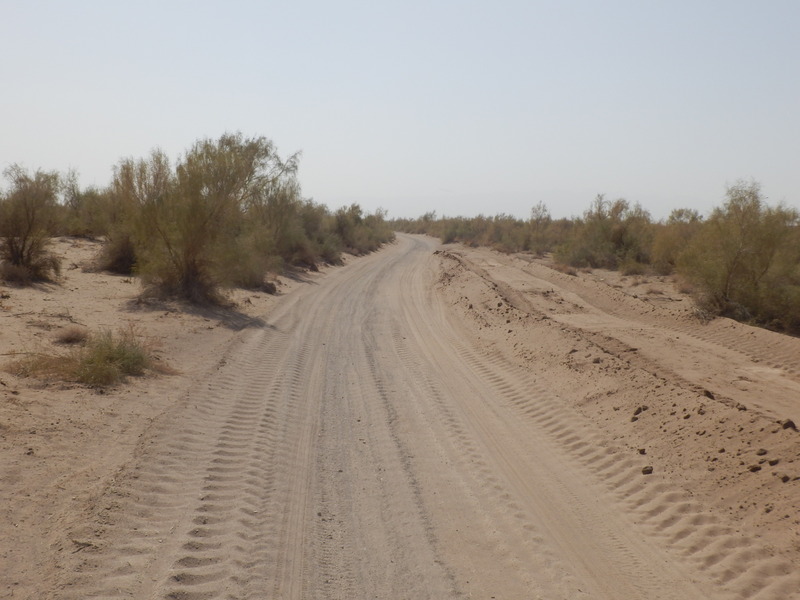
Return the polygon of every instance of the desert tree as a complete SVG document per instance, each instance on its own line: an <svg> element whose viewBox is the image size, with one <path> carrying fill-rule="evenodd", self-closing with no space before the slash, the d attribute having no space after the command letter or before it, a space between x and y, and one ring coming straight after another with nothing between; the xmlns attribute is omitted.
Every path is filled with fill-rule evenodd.
<svg viewBox="0 0 800 600"><path fill-rule="evenodd" d="M545 203L540 201L532 207L529 221L530 239L529 245L531 251L538 255L542 255L551 249L552 243L552 237L551 230L552 218L549 210Z"/></svg>
<svg viewBox="0 0 800 600"><path fill-rule="evenodd" d="M716 312L744 320L753 320L786 329L794 329L800 326L800 239L798 232L800 217L797 210L783 205L771 206L766 203L758 183L741 181L727 188L725 204L713 211L680 259L679 271L700 287L704 303Z"/></svg>
<svg viewBox="0 0 800 600"><path fill-rule="evenodd" d="M3 172L10 186L0 200L0 258L3 278L24 283L37 280L47 280L59 274L60 264L57 258L47 250L50 238L56 230L59 210L58 198L61 188L61 178L57 172L38 170L31 174L19 165L12 165Z"/></svg>
<svg viewBox="0 0 800 600"><path fill-rule="evenodd" d="M280 181L295 169L294 162L281 160L272 142L263 137L247 138L238 133L222 135L218 140L206 139L196 142L177 164L174 175L169 175L169 170L160 154L154 155L143 167L145 174L144 181L153 184L148 190L152 192L137 195L140 211L137 246L141 253L139 269L144 281L163 292L180 296L195 302L220 301L219 289L232 285L236 269L232 268L240 259L240 243L248 232L245 214L263 203Z"/></svg>

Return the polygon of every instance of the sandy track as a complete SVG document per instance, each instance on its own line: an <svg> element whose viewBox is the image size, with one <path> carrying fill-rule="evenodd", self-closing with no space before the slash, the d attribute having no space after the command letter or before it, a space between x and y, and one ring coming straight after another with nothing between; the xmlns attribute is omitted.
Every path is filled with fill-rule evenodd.
<svg viewBox="0 0 800 600"><path fill-rule="evenodd" d="M288 295L268 317L266 327L244 331L213 372L198 380L182 403L155 422L138 446L136 457L117 476L91 517L92 544L62 558L56 583L39 596L55 598L165 598L193 600L208 598L597 598L601 599L790 598L800 587L791 556L773 550L692 495L678 477L641 475L641 464L611 429L602 427L571 401L585 383L558 377L545 359L539 367L524 366L504 342L506 323L525 323L534 342L574 345L574 330L555 328L508 304L479 272L432 253L437 245L425 238L402 236L393 246L329 274L317 284ZM479 302L498 313L473 315Z"/></svg>

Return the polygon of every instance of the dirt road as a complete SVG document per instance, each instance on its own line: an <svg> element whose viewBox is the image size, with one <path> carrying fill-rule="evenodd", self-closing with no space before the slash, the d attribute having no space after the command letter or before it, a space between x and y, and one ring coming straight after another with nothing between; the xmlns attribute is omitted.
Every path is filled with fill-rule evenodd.
<svg viewBox="0 0 800 600"><path fill-rule="evenodd" d="M800 385L791 365L797 345L781 350L767 343L776 358L767 365L751 363L758 347L736 348L707 329L697 338L679 328L701 327L605 294L591 306L581 296L594 285L523 262L491 262L488 254L433 254L438 245L428 238L401 235L396 243L289 295L266 318L267 326L244 330L213 373L197 380L188 396L149 428L135 454L94 507L91 521L76 550L61 556L58 574L39 597L62 598L275 599L338 598L677 599L800 598L797 525L797 433L776 423L798 407L789 397ZM735 454L740 440L727 439L724 453L713 432L737 429L755 453L763 443L790 477L743 471L757 459ZM747 411L737 408L739 387L716 366L747 374L748 385L776 396L772 405L759 394ZM769 500L775 509L727 510L738 494ZM667 333L673 345L685 334L694 355L664 349ZM705 455L721 456L712 472ZM746 476L760 477L761 484L744 483Z"/></svg>

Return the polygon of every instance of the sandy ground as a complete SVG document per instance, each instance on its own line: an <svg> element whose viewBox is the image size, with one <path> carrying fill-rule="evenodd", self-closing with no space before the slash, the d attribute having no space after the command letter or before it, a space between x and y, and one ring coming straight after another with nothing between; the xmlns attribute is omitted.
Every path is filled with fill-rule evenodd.
<svg viewBox="0 0 800 600"><path fill-rule="evenodd" d="M800 599L800 435L786 420L800 423L800 340L719 319L707 322L668 280L602 272L563 275L541 260L439 244L428 238L404 235L380 252L279 286L279 296L239 292L235 311L187 311L179 305L136 302L137 282L80 270L97 248L87 242L60 240L56 249L67 257L64 282L29 290L0 287L0 352L7 355L51 348L58 328L75 321L95 330L134 323L178 374L139 378L105 393L70 384L46 383L0 373L0 596L6 598L285 598Z"/></svg>

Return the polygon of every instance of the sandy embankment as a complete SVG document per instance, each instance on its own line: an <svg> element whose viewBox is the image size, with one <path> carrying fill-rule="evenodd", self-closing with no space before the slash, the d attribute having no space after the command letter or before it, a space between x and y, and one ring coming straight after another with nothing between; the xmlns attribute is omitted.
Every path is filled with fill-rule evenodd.
<svg viewBox="0 0 800 600"><path fill-rule="evenodd" d="M775 572L800 571L800 437L794 424L800 424L800 340L722 318L706 321L689 296L680 292L669 278L654 276L623 277L619 273L600 270L569 275L553 269L549 261L456 246L444 253L444 292L488 351L501 354L558 393L563 404L588 418L607 441L614 458L596 469L639 519L723 584L754 570L753 562L780 556L783 565ZM633 478L631 474L650 465L654 471L650 478ZM653 480L671 483L661 494ZM724 539L726 531L743 535L736 540ZM732 584L746 591L748 583L739 581ZM765 565L761 572L768 574L773 567Z"/></svg>

